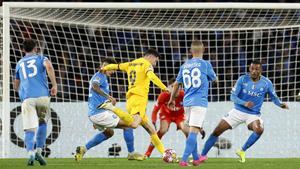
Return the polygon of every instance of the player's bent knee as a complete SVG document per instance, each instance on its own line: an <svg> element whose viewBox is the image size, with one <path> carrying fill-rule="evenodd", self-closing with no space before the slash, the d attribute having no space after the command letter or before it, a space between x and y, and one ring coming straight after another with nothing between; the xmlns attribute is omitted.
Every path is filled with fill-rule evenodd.
<svg viewBox="0 0 300 169"><path fill-rule="evenodd" d="M254 132L255 132L260 135L262 135L264 131L265 130L261 127L256 127L254 128Z"/></svg>
<svg viewBox="0 0 300 169"><path fill-rule="evenodd" d="M104 134L107 138L113 137L112 136L114 135L114 131L111 129L107 129L103 132Z"/></svg>
<svg viewBox="0 0 300 169"><path fill-rule="evenodd" d="M130 127L134 129L135 129L140 125L136 122L132 122L134 123L130 124Z"/></svg>

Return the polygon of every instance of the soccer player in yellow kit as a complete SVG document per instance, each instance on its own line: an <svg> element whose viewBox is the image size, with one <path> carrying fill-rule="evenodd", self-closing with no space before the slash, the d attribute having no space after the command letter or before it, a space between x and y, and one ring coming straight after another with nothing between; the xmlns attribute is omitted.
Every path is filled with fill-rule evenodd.
<svg viewBox="0 0 300 169"><path fill-rule="evenodd" d="M155 49L150 49L145 53L144 57L139 58L132 61L118 64L110 64L102 68L107 71L110 70L119 70L123 71L127 73L129 86L126 96L127 100L126 107L129 114L116 107L113 104L106 102L99 107L108 109L112 111L128 124L128 126L134 128L138 127L138 125L142 125L151 137L151 141L162 155L164 152L164 147L157 135L156 131L153 125L149 121L146 115L146 109L148 101L149 86L151 81L157 86L164 91L169 91L168 89L155 74L153 71L153 65L155 67L160 55Z"/></svg>

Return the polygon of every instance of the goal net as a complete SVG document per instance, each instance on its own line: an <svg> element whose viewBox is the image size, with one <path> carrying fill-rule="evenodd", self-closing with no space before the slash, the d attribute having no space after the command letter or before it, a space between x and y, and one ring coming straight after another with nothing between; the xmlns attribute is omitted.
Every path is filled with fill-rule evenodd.
<svg viewBox="0 0 300 169"><path fill-rule="evenodd" d="M22 126L20 114L20 101L17 92L13 90L12 84L14 77L16 64L23 55L21 48L22 41L26 38L31 38L37 40L39 53L48 57L54 66L58 87L58 96L51 99L52 114L49 123L46 151L50 157L70 157L77 145L82 145L97 132L93 128L87 117L87 107L89 80L98 69L102 60L107 57L115 58L119 62L126 62L142 56L145 51L150 48L156 49L162 54L155 72L166 85L169 79L177 75L180 65L191 57L189 50L192 41L196 39L201 40L205 46L204 59L210 61L220 81L218 86L211 86L209 90L209 107L204 127L208 135L223 115L233 107L230 101L230 90L240 75L247 73L250 60L260 60L263 64L263 75L268 77L274 84L278 95L284 102L289 102L291 110L287 112L267 102L263 108L263 118L265 119L266 133L259 143L250 150L250 156L263 157L300 156L300 150L295 150L295 144L299 144L300 133L297 129L300 116L296 112L296 96L300 89L300 53L299 49L300 27L300 5L281 5L271 4L268 9L265 4L175 4L173 9L167 4L162 4L155 6L151 4L88 4L72 3L64 4L22 3L18 6L4 2L4 5L10 5L9 18L9 27L4 24L2 29L9 28L9 40L5 38L0 43L9 43L9 56L1 54L0 69L9 64L9 74L0 73L0 101L7 99L11 104L0 104L3 111L0 121L0 127L6 123L6 131L2 128L9 138L5 138L0 134L2 155L6 157L25 157ZM210 156L219 155L225 157L233 156L233 151L243 144L249 134L244 126L223 136L226 141L223 146L224 150L211 152ZM126 73L118 72L109 79L112 95L119 100L118 105L125 110L125 96L127 89ZM114 137L89 152L86 156L101 157L107 156L107 149L113 142L122 145L121 157L127 155L121 129ZM164 146L174 148L179 155L183 153L184 137L182 133L175 131L176 127L172 125L168 133L163 139ZM135 131L135 146L136 150L143 153L150 141L146 132L140 128ZM160 90L151 83L147 113L149 117ZM9 79L9 96L4 96L2 91L5 87L5 79ZM155 157L159 154L154 152ZM200 145L205 141L201 140Z"/></svg>

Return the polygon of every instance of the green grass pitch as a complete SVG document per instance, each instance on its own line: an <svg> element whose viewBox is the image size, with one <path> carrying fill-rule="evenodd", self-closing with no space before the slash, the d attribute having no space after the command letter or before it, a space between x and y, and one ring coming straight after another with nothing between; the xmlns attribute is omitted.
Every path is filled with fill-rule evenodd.
<svg viewBox="0 0 300 169"><path fill-rule="evenodd" d="M164 162L160 159L154 158L143 161L129 161L123 158L87 158L82 160L81 162L77 163L72 159L63 158L61 159L47 159L49 165L45 166L40 166L36 161L35 166L31 167L26 167L26 159L0 159L0 169L17 169L32 168L55 169L149 169L170 169L183 168L174 163L170 164ZM242 164L237 161L237 159L227 158L210 158L207 162L197 167L192 167L190 168L213 169L300 169L300 158L295 158L261 159L247 159L246 163Z"/></svg>

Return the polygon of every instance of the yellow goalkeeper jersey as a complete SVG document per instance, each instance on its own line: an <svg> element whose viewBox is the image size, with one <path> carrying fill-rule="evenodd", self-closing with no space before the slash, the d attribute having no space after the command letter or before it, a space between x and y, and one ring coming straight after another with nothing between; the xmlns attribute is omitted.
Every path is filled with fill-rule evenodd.
<svg viewBox="0 0 300 169"><path fill-rule="evenodd" d="M132 94L134 94L142 96L148 98L150 80L156 85L163 90L166 90L167 88L155 74L154 74L152 65L149 61L143 58L139 58L129 62L118 64L109 64L102 69L107 70L121 70L126 72L127 73L128 83L129 85L127 93L127 97Z"/></svg>

